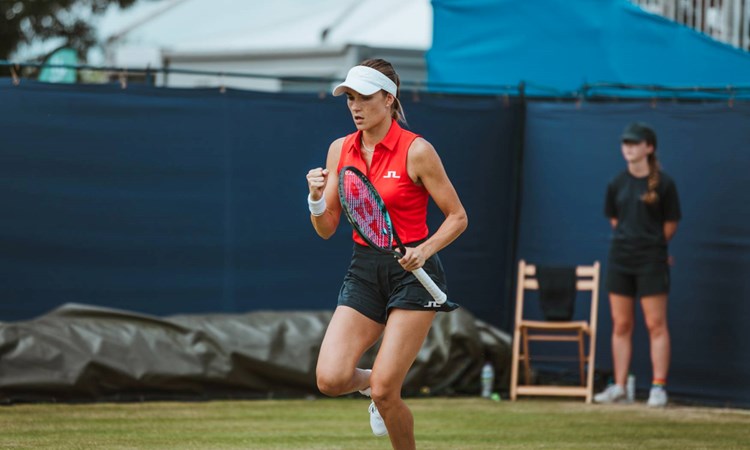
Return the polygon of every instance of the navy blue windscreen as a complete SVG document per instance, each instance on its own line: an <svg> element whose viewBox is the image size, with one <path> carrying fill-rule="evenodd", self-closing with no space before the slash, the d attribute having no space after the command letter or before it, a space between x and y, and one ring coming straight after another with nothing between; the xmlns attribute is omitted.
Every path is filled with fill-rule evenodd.
<svg viewBox="0 0 750 450"><path fill-rule="evenodd" d="M498 326L506 327L512 322L505 309L512 283L513 269L512 255L514 238L515 207L516 160L521 137L522 107L519 101L492 97L438 97L431 99L427 97L414 103L404 101L410 126L434 144L467 212L469 224L463 235L440 253L445 266L449 289L448 296L481 319ZM431 201L427 222L432 233L440 226L441 213ZM465 103L473 105L471 109L466 108Z"/></svg>
<svg viewBox="0 0 750 450"><path fill-rule="evenodd" d="M669 379L670 391L694 398L734 404L750 404L750 329L747 325L750 314L750 200L750 177L746 174L750 163L750 105L719 103L673 103L581 104L531 102L528 106L527 113L518 258L542 264L580 264L600 260L605 271L611 228L603 212L606 185L611 178L626 167L620 151L619 137L626 123L637 120L652 124L658 135L657 154L664 170L675 178L681 202L683 217L669 249L674 259L668 317L672 343L672 362ZM641 388L647 386L651 378L648 341L641 313L638 306L633 352L633 367ZM597 351L597 367L611 367L611 321L607 293L602 290Z"/></svg>
<svg viewBox="0 0 750 450"><path fill-rule="evenodd" d="M8 80L0 80L0 160L0 273L3 299L0 303L0 321L27 319L68 302L107 306L157 315L208 312L239 312L264 309L285 310L332 309L351 254L351 226L342 218L339 230L329 242L319 238L310 225L305 175L310 168L324 165L328 146L335 139L355 130L343 98L303 94L272 94L237 91L160 89L131 85L125 91L116 86L59 86L25 82L14 88ZM510 177L519 102L506 103L500 99L405 94L402 99L411 128L434 144L470 216L469 230L441 254L447 272L451 297L485 321L500 322L507 277L511 207ZM440 212L432 205L430 221L431 232L439 226Z"/></svg>
<svg viewBox="0 0 750 450"><path fill-rule="evenodd" d="M157 315L260 310L332 309L351 253L350 227L345 222L329 242L318 238L309 223L304 174L312 167L322 165L330 141L354 130L343 99L299 94L268 94L237 91L158 89L130 85L125 91L113 86L58 86L24 82L16 88L4 79L0 83L0 280L2 284L1 321L26 319L68 302L108 306ZM659 134L658 158L677 183L684 217L669 249L675 260L669 318L673 347L670 390L699 400L750 405L748 341L750 251L750 180L746 173L750 163L750 106L744 103L529 103L525 122L521 102L497 98L407 94L402 98L411 128L434 144L469 214L469 229L441 254L449 281L449 295L481 319L508 329L513 306L509 277L513 275L514 179L519 168L516 155L519 132L525 130L517 257L548 266L601 261L605 267L611 230L603 213L604 190L609 179L625 168L619 149L619 134L628 121L649 121ZM637 317L633 366L641 388L651 379L647 339L640 313ZM609 305L603 291L599 319L597 368L611 367ZM439 224L440 214L433 203L428 223L433 232Z"/></svg>

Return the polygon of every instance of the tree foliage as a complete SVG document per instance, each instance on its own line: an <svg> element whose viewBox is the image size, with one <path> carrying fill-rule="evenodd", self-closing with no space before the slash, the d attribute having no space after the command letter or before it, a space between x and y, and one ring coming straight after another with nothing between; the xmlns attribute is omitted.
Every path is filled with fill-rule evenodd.
<svg viewBox="0 0 750 450"><path fill-rule="evenodd" d="M0 0L0 59L7 60L18 47L22 44L38 40L45 40L55 38L64 38L66 46L74 48L82 55L97 42L94 28L87 21L91 16L103 13L110 5L114 4L126 9L138 0ZM80 17L82 12L90 11L86 18Z"/></svg>

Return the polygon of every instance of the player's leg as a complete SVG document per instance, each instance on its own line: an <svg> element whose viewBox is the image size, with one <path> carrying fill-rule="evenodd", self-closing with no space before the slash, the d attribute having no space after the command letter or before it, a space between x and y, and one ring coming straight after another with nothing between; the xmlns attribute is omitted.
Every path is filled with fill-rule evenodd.
<svg viewBox="0 0 750 450"><path fill-rule="evenodd" d="M325 395L334 396L342 395L366 388L370 383L369 379L370 371L355 368L357 364L365 352L378 340L385 326L365 316L356 310L346 306L337 306L326 331L319 354L316 371L318 389Z"/></svg>
<svg viewBox="0 0 750 450"><path fill-rule="evenodd" d="M632 338L634 319L634 297L610 292L609 296L612 322L612 333L611 342L614 371L614 383L610 385L603 391L594 396L594 402L599 403L609 403L620 402L626 398L626 383L632 352Z"/></svg>
<svg viewBox="0 0 750 450"><path fill-rule="evenodd" d="M614 377L615 385L621 387L624 394L624 388L626 384L632 353L632 337L634 325L634 318L635 298L638 291L637 276L611 268L607 271L606 286L609 296L612 324L612 339L611 343L614 369Z"/></svg>
<svg viewBox="0 0 750 450"><path fill-rule="evenodd" d="M407 373L414 361L428 333L435 315L435 312L398 309L394 308L390 312L380 348L374 364L370 382L373 400L385 422L393 447L398 450L415 448L413 416L401 397L401 388Z"/></svg>
<svg viewBox="0 0 750 450"><path fill-rule="evenodd" d="M612 335L612 350L613 358L615 383L623 388L626 383L632 355L632 339L634 324L634 305L635 301L634 297L614 293L610 293L610 303L613 326Z"/></svg>
<svg viewBox="0 0 750 450"><path fill-rule="evenodd" d="M594 401L598 403L610 403L622 401L626 398L625 389L632 352L632 337L634 322L634 305L637 286L635 276L615 270L611 268L607 271L606 287L609 292L609 297L612 325L611 345L614 370L614 383L601 392L594 396Z"/></svg>
<svg viewBox="0 0 750 450"><path fill-rule="evenodd" d="M667 405L668 399L666 388L666 382L669 368L670 356L670 338L667 323L667 304L668 296L665 292L661 294L645 295L641 297L641 303L650 340L650 352L653 370L653 380L647 403L649 407L663 407Z"/></svg>
<svg viewBox="0 0 750 450"><path fill-rule="evenodd" d="M658 294L641 297L641 305L643 309L645 322L648 330L650 341L650 350L654 379L662 380L666 380L668 375L671 348L670 339L667 322L667 308L668 298L667 294Z"/></svg>

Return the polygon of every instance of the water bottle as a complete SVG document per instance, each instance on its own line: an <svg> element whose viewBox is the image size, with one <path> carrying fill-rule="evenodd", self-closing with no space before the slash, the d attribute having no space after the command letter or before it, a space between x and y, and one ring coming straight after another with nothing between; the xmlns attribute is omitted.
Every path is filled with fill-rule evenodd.
<svg viewBox="0 0 750 450"><path fill-rule="evenodd" d="M481 387L482 385L481 396L484 398L491 398L493 386L494 386L494 377L495 375L493 366L490 362L486 362L483 367L481 373Z"/></svg>
<svg viewBox="0 0 750 450"><path fill-rule="evenodd" d="M636 382L635 375L629 373L626 384L626 398L627 402L635 402L635 394Z"/></svg>

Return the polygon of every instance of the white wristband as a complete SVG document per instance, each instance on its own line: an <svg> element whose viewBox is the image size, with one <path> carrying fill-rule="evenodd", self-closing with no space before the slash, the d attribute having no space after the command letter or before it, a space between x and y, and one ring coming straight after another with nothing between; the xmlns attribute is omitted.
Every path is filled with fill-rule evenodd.
<svg viewBox="0 0 750 450"><path fill-rule="evenodd" d="M322 196L319 200L315 201L312 200L309 193L307 198L309 209L312 215L317 217L323 215L326 210L326 205L325 196Z"/></svg>

